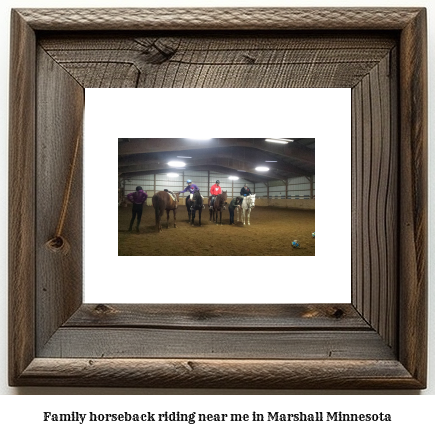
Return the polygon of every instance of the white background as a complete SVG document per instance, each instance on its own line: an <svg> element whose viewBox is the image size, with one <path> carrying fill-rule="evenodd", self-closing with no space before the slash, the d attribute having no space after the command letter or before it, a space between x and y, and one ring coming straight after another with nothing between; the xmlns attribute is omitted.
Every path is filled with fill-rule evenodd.
<svg viewBox="0 0 435 434"><path fill-rule="evenodd" d="M1 180L0 201L4 206L0 212L1 225L0 240L0 276L1 282L0 303L1 307L0 316L0 393L6 395L0 397L1 428L9 424L9 430L29 429L33 432L79 432L76 424L46 426L42 422L41 411L109 411L139 410L176 410L179 404L186 408L205 408L212 412L224 411L229 407L240 412L247 410L268 411L275 408L292 411L307 410L316 411L318 407L326 412L331 407L344 411L348 409L363 411L391 409L397 416L393 425L373 424L355 424L327 425L320 427L327 432L348 431L359 432L384 432L424 431L433 425L432 415L434 406L435 377L434 372L435 351L433 313L435 309L433 290L434 269L430 262L435 248L433 230L429 228L430 247L429 252L429 387L424 391L367 391L344 392L338 391L316 391L318 395L326 394L332 396L292 396L297 395L312 395L311 391L267 391L159 390L63 388L8 388L7 380L7 201L10 194L19 192L19 181L8 189L7 161L8 107L9 17L11 7L93 7L198 6L296 6L300 7L317 6L375 6L424 6L428 8L429 39L429 110L430 140L435 124L433 101L435 82L432 77L434 68L435 18L435 4L430 0L419 1L405 0L385 1L361 0L357 2L325 0L310 1L260 0L227 0L223 1L185 0L180 1L174 0L71 0L63 2L52 0L31 1L3 0L0 5L1 32L0 91L1 104L0 109L0 172ZM283 424L272 429L277 432L288 432L299 428L311 430L318 426ZM126 427L121 424L99 425L107 432L118 432ZM435 195L430 188L429 213L431 222ZM91 394L116 394L129 395L118 399L110 396L94 398ZM227 429L231 426L208 425L207 431ZM161 397L136 395L155 395L159 394L177 394L190 396ZM141 425L131 432L145 432L146 427ZM176 430L192 430L177 424ZM262 424L259 428L250 428L260 432L266 430ZM429 166L434 168L431 148ZM90 426L91 431L84 428L80 432L95 432L95 428ZM214 396L215 393L225 393L233 396ZM429 176L431 184L435 181L433 173ZM5 396L10 395L39 395L43 396ZM237 396L242 394L254 394L255 396ZM397 394L402 396L382 396L386 394L391 395ZM58 394L65 395L61 398L54 396ZM267 425L266 429L271 430L272 425ZM419 397L418 394L431 396ZM236 426L238 433L242 429ZM85 396L71 397L78 394ZM195 394L209 395L204 397Z"/></svg>
<svg viewBox="0 0 435 434"><path fill-rule="evenodd" d="M86 89L84 158L85 236L85 302L90 303L350 303L351 284L351 89ZM101 215L101 203L94 198L104 178L105 192L117 192L118 137L316 137L316 256L234 257L192 257L190 261L184 257L118 256L118 204L114 193L112 201L108 198L104 215ZM226 274L222 284L207 291L183 278L191 261L202 270L197 278L207 281L212 261ZM148 278L150 270L159 274L174 273L179 276L176 287L167 286L156 291ZM130 286L125 284L131 270L141 270L147 276ZM288 246L294 238L289 221ZM333 188L340 185L340 195L334 196ZM96 244L93 234L104 234ZM255 209L250 224L255 225ZM103 148L105 164L100 163ZM244 270L245 284L239 270Z"/></svg>

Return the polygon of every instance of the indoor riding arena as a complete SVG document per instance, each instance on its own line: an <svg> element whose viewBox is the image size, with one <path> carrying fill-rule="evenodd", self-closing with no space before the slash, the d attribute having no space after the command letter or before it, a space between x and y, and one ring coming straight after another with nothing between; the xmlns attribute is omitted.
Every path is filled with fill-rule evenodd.
<svg viewBox="0 0 435 434"><path fill-rule="evenodd" d="M315 138L297 138L275 139L262 138L212 139L175 139L119 138L118 143L118 256L315 256ZM211 196L210 188L215 193L214 214L210 217L209 200ZM155 207L162 212L159 230ZM234 224L230 224L230 208L234 208ZM236 212L245 207L245 225L242 220L242 212ZM198 189L200 194L191 196L191 192ZM139 226L137 226L139 213L142 212ZM166 216L169 208L169 222Z"/></svg>

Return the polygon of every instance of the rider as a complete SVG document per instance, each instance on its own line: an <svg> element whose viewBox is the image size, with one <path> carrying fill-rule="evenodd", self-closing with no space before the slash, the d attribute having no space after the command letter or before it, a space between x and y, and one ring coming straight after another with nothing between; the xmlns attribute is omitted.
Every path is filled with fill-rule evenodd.
<svg viewBox="0 0 435 434"><path fill-rule="evenodd" d="M245 183L243 188L241 189L240 194L240 195L244 197L246 196L250 196L252 194L250 189L249 188L247 183Z"/></svg>
<svg viewBox="0 0 435 434"><path fill-rule="evenodd" d="M197 185L191 182L193 181L189 179L187 181L187 186L184 190L179 192L179 194L184 194L182 193L189 192L190 194L190 199L193 204L193 195L197 190L199 193L199 189ZM192 211L194 208L192 204L191 209Z"/></svg>
<svg viewBox="0 0 435 434"><path fill-rule="evenodd" d="M133 203L132 212L132 217L130 222L129 231L132 231L132 226L137 215L136 231L139 232L139 227L141 220L143 210L143 206L148 196L146 192L142 190L142 186L137 186L136 191L127 195L128 200Z"/></svg>
<svg viewBox="0 0 435 434"><path fill-rule="evenodd" d="M212 196L210 202L210 209L212 209L216 196L222 193L222 190L220 186L220 181L216 179L216 183L210 188L210 193Z"/></svg>

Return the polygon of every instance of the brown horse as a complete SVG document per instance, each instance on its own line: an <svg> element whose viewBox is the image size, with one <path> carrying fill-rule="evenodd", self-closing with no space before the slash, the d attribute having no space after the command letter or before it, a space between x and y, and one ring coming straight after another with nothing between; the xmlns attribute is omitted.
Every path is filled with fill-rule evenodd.
<svg viewBox="0 0 435 434"><path fill-rule="evenodd" d="M225 208L227 196L227 192L223 191L221 194L217 195L213 204L213 208L211 209L210 210L210 221L212 221L218 224L218 211L220 215L220 224L222 224L222 210ZM210 207L211 200L211 196L209 199L209 205Z"/></svg>
<svg viewBox="0 0 435 434"><path fill-rule="evenodd" d="M152 203L155 210L156 228L156 232L162 232L161 218L166 210L167 214L167 228L169 228L169 214L172 209L174 218L174 228L177 228L176 221L176 214L178 199L178 193L174 193L177 201L174 201L170 194L166 191L160 191L155 194L152 198Z"/></svg>

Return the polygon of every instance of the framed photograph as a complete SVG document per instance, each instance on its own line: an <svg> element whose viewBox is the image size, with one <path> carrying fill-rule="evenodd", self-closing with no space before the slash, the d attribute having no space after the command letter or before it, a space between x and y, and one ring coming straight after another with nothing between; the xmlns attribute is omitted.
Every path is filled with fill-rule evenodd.
<svg viewBox="0 0 435 434"><path fill-rule="evenodd" d="M304 8L218 9L16 9L11 14L10 118L10 185L20 184L20 196L9 195L9 382L11 386L58 386L265 389L423 389L427 384L427 75L426 12L424 8ZM351 90L351 264L350 303L140 303L83 303L84 244L83 239L83 144L85 88L346 88ZM148 291L161 291L165 282L150 274ZM285 287L292 282L277 275L273 278ZM330 154L332 170L341 170L334 165L334 149ZM99 244L99 234L85 234ZM335 282L324 281L325 291Z"/></svg>
<svg viewBox="0 0 435 434"><path fill-rule="evenodd" d="M128 89L86 89L84 149L84 303L91 303L250 303L349 303L351 299L351 93L350 89L313 88L301 89L290 88ZM186 205L187 192L179 194L176 213L158 215L162 228L158 233L153 199L157 195L170 200L170 195L184 190L189 178L199 190L207 207L189 215ZM163 284L163 291L149 291L150 279L139 279L135 285L126 284L126 271L134 269L156 276L171 273L171 285ZM213 216L207 201L215 180L227 195L227 209ZM245 218L234 208L234 224L230 225L230 204L241 197L245 183L251 194L251 213ZM140 225L130 224L136 208L126 203L139 185L147 194L146 204L140 206L142 212ZM102 207L96 196L99 190L116 190L120 193L118 207L113 200ZM334 212L330 213L331 187L339 186L340 201L334 205ZM342 168L338 171L330 171L331 135L334 139L335 164ZM278 141L264 138L272 132L291 139ZM95 168L101 165L102 150L104 146L104 173L113 174L108 177ZM335 282L326 291L320 281ZM127 133L137 138L122 138ZM94 234L98 234L98 243L94 242ZM164 131L166 138L157 138ZM283 287L282 281L292 281ZM243 138L243 133L253 136Z"/></svg>

